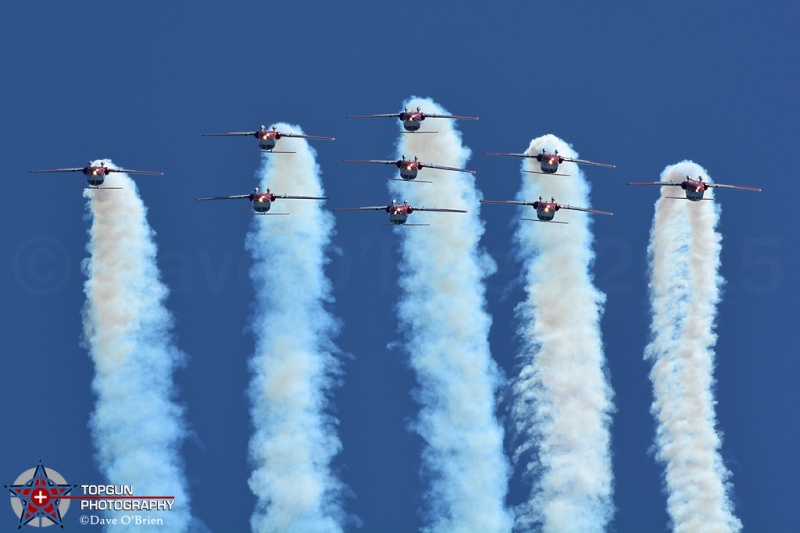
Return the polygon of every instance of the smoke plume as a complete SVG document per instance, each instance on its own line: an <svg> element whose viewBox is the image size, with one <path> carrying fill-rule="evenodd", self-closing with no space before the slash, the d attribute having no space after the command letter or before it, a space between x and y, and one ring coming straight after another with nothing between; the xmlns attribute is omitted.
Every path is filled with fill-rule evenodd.
<svg viewBox="0 0 800 533"><path fill-rule="evenodd" d="M121 190L86 190L85 195L92 222L87 250L91 256L84 261L86 302L83 315L85 336L96 371L92 387L98 399L90 422L101 470L110 484L133 485L137 495L175 496L173 508L161 529L176 532L188 531L192 522L184 466L179 451L186 433L183 410L175 401L174 372L185 356L175 347L172 336L173 318L164 305L168 291L161 281L157 265L154 233L147 223L145 206L139 197L136 184L127 174L111 173L104 185ZM110 160L104 160L107 166L116 168Z"/></svg>
<svg viewBox="0 0 800 533"><path fill-rule="evenodd" d="M433 184L415 184L390 181L390 189L400 204L405 198L414 206L466 209L468 214L432 213L413 213L409 223L430 223L429 227L398 227L401 242L399 258L401 296L398 306L399 319L406 338L405 347L419 384L415 394L422 408L415 429L424 440L423 467L429 481L429 531L476 532L511 531L512 520L505 504L509 467L503 452L503 432L495 414L495 393L501 377L498 368L491 357L488 336L491 319L486 310L484 279L496 269L494 261L477 245L484 229L479 217L479 195L473 175L425 168L420 173L420 179L431 180ZM417 157L424 163L463 168L471 152L462 145L461 136L450 119L427 119L420 130L436 130L437 134L403 134L398 145L398 156ZM411 109L419 106L426 113L448 114L430 99L413 98L404 104Z"/></svg>
<svg viewBox="0 0 800 533"><path fill-rule="evenodd" d="M730 474L723 465L719 452L721 437L715 429L713 376L716 306L719 301L722 280L719 274L721 236L716 230L720 208L714 201L691 202L666 196L683 196L682 191L672 187L662 187L662 193L656 204L649 248L650 270L650 291L653 320L651 327L652 339L644 354L653 364L650 375L654 389L653 413L657 422L657 458L665 464L669 514L676 532L707 531L719 532L740 531L741 523L733 514L732 505L727 495ZM692 162L686 161L665 168L661 181L683 181L687 175L695 179L701 176L710 181L704 169Z"/></svg>
<svg viewBox="0 0 800 533"><path fill-rule="evenodd" d="M250 520L255 532L299 531L311 533L341 531L344 518L341 499L344 487L331 471L331 463L342 446L336 432L337 420L330 414L328 397L341 369L332 342L339 326L325 306L332 302L331 285L325 274L326 257L333 231L333 218L320 201L277 199L270 212L289 212L291 216L255 216L245 244L254 259L251 273L256 300L252 329L256 340L255 354L250 362L252 377L249 392L254 433L250 442L250 455L255 467L248 484L257 497L256 511ZM257 176L262 190L269 188L276 194L324 196L315 152L304 139L282 138L277 149L298 152L294 154L264 154ZM277 123L278 130L302 133L299 127Z"/></svg>
<svg viewBox="0 0 800 533"><path fill-rule="evenodd" d="M605 530L613 513L612 495L613 485L610 451L610 427L613 395L608 382L599 324L606 296L594 286L590 269L593 263L591 214L561 210L555 219L569 224L551 224L520 221L515 236L518 258L523 265L526 299L518 305L521 370L513 385L514 401L512 412L518 443L514 461L527 460L525 475L533 485L529 501L519 506L516 527L525 532L537 527L546 532L599 532ZM568 177L524 173L517 200L531 202L541 197L574 206L590 207L589 186L577 164L565 162L557 170ZM540 153L543 148L566 157L577 157L569 145L552 134L531 140L527 153ZM528 159L523 162L523 169L540 171L538 161ZM522 214L527 218L536 218L535 211L526 206Z"/></svg>

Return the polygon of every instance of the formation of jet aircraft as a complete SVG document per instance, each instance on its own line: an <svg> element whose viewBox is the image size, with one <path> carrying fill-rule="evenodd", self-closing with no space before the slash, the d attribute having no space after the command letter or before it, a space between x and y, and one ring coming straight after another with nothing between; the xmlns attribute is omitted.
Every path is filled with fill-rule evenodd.
<svg viewBox="0 0 800 533"><path fill-rule="evenodd" d="M551 154L545 148L539 153L486 152L484 155L523 158L539 163L523 172L552 176L570 176L558 172L560 164L569 163L615 168L613 164L562 156L555 149ZM349 163L363 163L393 165L399 169L399 177L387 178L391 180L418 183L433 183L428 180L417 180L419 173L423 168L474 174L474 170L420 162L417 156L407 158L404 154L400 160L348 159L342 161ZM762 191L755 187L704 182L702 175L695 178L688 176L683 181L628 182L628 185L647 185L665 187L680 187L686 196L663 196L670 199L684 199L693 202L714 199L703 196L708 189L713 188ZM206 133L202 136L255 136L260 151L276 154L292 154L296 152L275 150L280 138L299 138L313 140L336 140L331 137L280 131L274 126L270 129L262 125L258 131ZM569 222L553 220L560 209L596 214L611 215L611 212L557 203L553 197L547 202L541 196L535 201L497 200L480 200L484 203L530 206L536 211L536 218L521 218L523 220L564 224ZM80 172L85 175L90 189L120 189L103 185L107 176L112 173L163 175L163 172L129 169L110 167L102 160L97 163L90 162L85 167L30 170L31 173ZM256 187L252 193L236 195L197 198L197 201L239 199L250 200L255 215L286 215L289 213L269 213L272 203L279 199L325 201L326 197L280 194L273 193L269 188L263 193ZM412 111L407 108L399 113L368 115L351 115L346 118L398 118L402 123L405 133L438 133L420 128L426 119L463 119L478 120L476 116L427 113L418 107ZM389 205L345 208L335 208L334 211L382 210L388 214L390 225L427 226L423 223L411 224L407 222L409 215L415 211L455 213L466 213L462 209L417 207L392 200Z"/></svg>
<svg viewBox="0 0 800 533"><path fill-rule="evenodd" d="M569 224L570 217L580 217L586 215L568 214L561 215L568 220L555 220L558 212L563 210L596 215L613 215L612 212L560 203L552 196L549 201L539 195L538 200L529 201L511 200L480 200L480 203L531 207L535 213L535 218L521 217L523 221L553 224ZM558 173L561 164L567 163L615 168L613 164L568 157L542 149L540 153L485 152L487 156L513 157L527 159L532 163L523 172L547 176L542 181L572 176L570 173ZM663 198L695 202L715 200L704 195L711 188L761 192L760 188L748 186L722 184L705 181L701 175L695 178L687 175L682 181L628 182L628 185L680 188L685 196L664 195ZM409 218L414 211L453 214L468 213L465 209L437 207L413 206L406 200L401 203L394 199L386 205L333 208L333 212L360 211L384 211L388 217L387 226L431 226L424 222L409 223ZM225 196L199 197L196 201L229 200L249 200L255 216L289 215L289 212L271 212L272 204L280 200L327 201L328 197L275 193L269 187L263 192L256 186L251 193ZM120 168L110 166L100 159L83 167L30 170L31 173L83 173L89 186L83 188L95 190L113 190L121 187L103 186L110 173L123 173L133 175L163 175L164 172ZM414 154L407 158L405 154L399 160L347 159L342 162L393 165L399 170L399 176L387 179L412 183L434 183L430 181L416 179L425 168L442 171L475 174L475 170L422 162ZM256 138L260 152L291 155L297 152L276 150L280 138L295 138L311 140L336 140L330 137L278 131L275 126L268 130L263 124L258 131L248 132L207 133L202 136L251 136ZM401 122L406 134L434 134L438 132L420 129L426 119L479 119L473 116L426 113L417 107L415 111L404 109L402 113L355 116L346 118L398 118ZM292 287L279 287L280 290L292 290ZM444 203L453 199L443 198Z"/></svg>

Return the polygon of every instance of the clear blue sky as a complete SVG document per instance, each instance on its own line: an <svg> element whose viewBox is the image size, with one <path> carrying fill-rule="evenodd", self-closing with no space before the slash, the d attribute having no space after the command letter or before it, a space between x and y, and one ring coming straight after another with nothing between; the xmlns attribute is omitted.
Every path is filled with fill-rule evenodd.
<svg viewBox="0 0 800 533"><path fill-rule="evenodd" d="M395 152L396 122L345 120L346 114L393 113L409 95L431 97L452 112L480 116L480 121L460 123L481 190L486 198L512 198L520 183L518 162L482 156L483 151L522 151L531 139L550 132L572 143L582 158L617 163L616 170L588 169L594 206L616 214L596 221L596 284L608 297L602 328L617 410L612 427L617 531L665 531L668 527L661 466L653 461L652 389L642 352L648 339L646 248L657 190L627 187L625 181L655 181L665 166L689 158L705 167L717 182L764 187L760 195L722 190L723 276L727 282L719 310L716 379L717 413L738 516L750 532L800 529L797 452L800 448L797 315L799 258L795 211L799 188L793 169L798 130L797 7L776 4L672 2L664 5L563 3L407 2L399 6L365 1L342 3L241 2L31 3L14 0L0 5L2 64L0 99L3 242L0 265L3 412L0 476L6 484L41 458L72 482L101 482L87 425L92 406L92 364L80 343L87 222L80 174L29 175L29 169L82 166L91 159L110 157L121 166L164 171L165 176L137 178L156 235L163 278L172 292L167 304L175 316L177 344L190 358L176 378L192 431L183 448L194 513L214 531L245 531L255 500L248 488L247 444L251 431L245 392L254 338L245 331L253 299L244 240L250 218L239 215L246 205L196 204L194 197L247 193L254 185L258 159L252 139L208 139L203 132L242 131L279 121L300 124L307 134L336 136L336 142L315 142L330 207L379 204L389 200L380 168L342 164L341 159L388 158ZM370 216L339 217L330 274L343 329L337 343L347 353L342 384L333 398L344 448L334 467L354 494L345 507L364 521L363 531L413 531L421 527L420 439L406 428L418 411L410 393L415 381L402 352L386 346L400 339L395 312L398 236ZM492 352L507 375L515 375L515 306L522 296L511 248L512 210L484 209L487 230L483 243L500 267L488 281ZM517 475L510 486L509 504L520 503L528 491ZM66 518L67 528L79 527L74 510ZM10 509L0 523L15 524Z"/></svg>

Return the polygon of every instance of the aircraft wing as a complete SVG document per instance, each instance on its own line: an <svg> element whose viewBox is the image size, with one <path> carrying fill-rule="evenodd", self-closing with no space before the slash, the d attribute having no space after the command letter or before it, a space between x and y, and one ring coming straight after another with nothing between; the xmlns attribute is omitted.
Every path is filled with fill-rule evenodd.
<svg viewBox="0 0 800 533"><path fill-rule="evenodd" d="M599 214L609 215L613 215L613 213L605 211L570 206L569 205L557 204L561 209L574 210L584 212Z"/></svg>
<svg viewBox="0 0 800 533"><path fill-rule="evenodd" d="M538 156L524 153L499 153L485 152L484 155L493 156L507 156L512 157L531 158L535 158Z"/></svg>
<svg viewBox="0 0 800 533"><path fill-rule="evenodd" d="M282 195L276 195L275 194L276 198L289 199L295 199L318 200L328 200L328 198L326 197L318 197L304 196Z"/></svg>
<svg viewBox="0 0 800 533"><path fill-rule="evenodd" d="M335 140L335 137L318 136L312 135L296 134L290 133L281 133L279 134L283 137L300 138L312 139L327 140Z"/></svg>
<svg viewBox="0 0 800 533"><path fill-rule="evenodd" d="M259 132L250 132L230 132L214 133L202 134L202 136L253 136Z"/></svg>
<svg viewBox="0 0 800 533"><path fill-rule="evenodd" d="M557 173L548 173L537 171L522 170L524 171L522 172L551 176L569 176L569 174Z"/></svg>
<svg viewBox="0 0 800 533"><path fill-rule="evenodd" d="M728 185L712 183L705 182L708 187L732 189L748 190L760 192L763 189L759 188L745 186Z"/></svg>
<svg viewBox="0 0 800 533"><path fill-rule="evenodd" d="M370 163L387 164L396 165L398 161L380 160L343 160L343 162L358 163Z"/></svg>
<svg viewBox="0 0 800 533"><path fill-rule="evenodd" d="M392 114L385 114L363 115L354 115L348 116L345 118L398 118L400 114L398 113L394 113Z"/></svg>
<svg viewBox="0 0 800 533"><path fill-rule="evenodd" d="M476 116L449 115L431 114L424 113L425 118L434 118L457 119L464 119L477 120L480 118Z"/></svg>
<svg viewBox="0 0 800 533"><path fill-rule="evenodd" d="M516 205L533 206L534 202L508 201L510 200L481 200L480 203L490 203L507 204Z"/></svg>
<svg viewBox="0 0 800 533"><path fill-rule="evenodd" d="M559 221L553 220L541 220L529 218L521 218L521 220L537 222L541 223L562 224L568 224L568 222Z"/></svg>
<svg viewBox="0 0 800 533"><path fill-rule="evenodd" d="M665 182L627 182L628 185L646 185L667 186L680 186L684 182L675 182L673 181Z"/></svg>
<svg viewBox="0 0 800 533"><path fill-rule="evenodd" d="M611 168L615 168L615 165L611 164L597 162L586 160L563 157L563 161L577 163L582 164L586 164Z"/></svg>
<svg viewBox="0 0 800 533"><path fill-rule="evenodd" d="M110 172L115 172L131 174L141 174L158 175L162 175L165 173L161 172L153 171L135 170L119 168L115 169L110 167L108 170Z"/></svg>
<svg viewBox="0 0 800 533"><path fill-rule="evenodd" d="M441 208L436 208L414 207L412 211L425 211L440 212L463 213L468 213L464 210L453 209Z"/></svg>
<svg viewBox="0 0 800 533"><path fill-rule="evenodd" d="M247 194L245 195L224 196L222 197L213 197L197 198L195 199L199 201L210 200L234 199L250 199L251 195Z"/></svg>
<svg viewBox="0 0 800 533"><path fill-rule="evenodd" d="M345 211L368 210L380 210L387 211L388 206L371 206L367 207L363 207L341 208L334 208L333 211Z"/></svg>
<svg viewBox="0 0 800 533"><path fill-rule="evenodd" d="M425 167L435 169L462 172L474 174L477 171L473 170L465 169L436 165L432 164L422 164L421 167Z"/></svg>
<svg viewBox="0 0 800 533"><path fill-rule="evenodd" d="M34 173L42 173L63 172L80 172L84 171L84 168L61 168L59 169L32 170L29 172Z"/></svg>

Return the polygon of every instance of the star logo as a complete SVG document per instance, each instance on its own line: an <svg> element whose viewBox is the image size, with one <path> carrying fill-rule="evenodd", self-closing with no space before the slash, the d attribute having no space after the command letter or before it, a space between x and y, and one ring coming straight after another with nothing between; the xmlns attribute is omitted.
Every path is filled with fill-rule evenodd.
<svg viewBox="0 0 800 533"><path fill-rule="evenodd" d="M71 492L77 485L67 484L65 479L53 469L48 472L40 460L36 467L21 474L13 485L4 485L12 494L12 507L19 516L19 529L28 524L35 527L46 527L52 525L57 525L63 528L62 515L66 513L69 506L69 500L64 500L63 505L61 498ZM42 521L47 518L48 522Z"/></svg>

